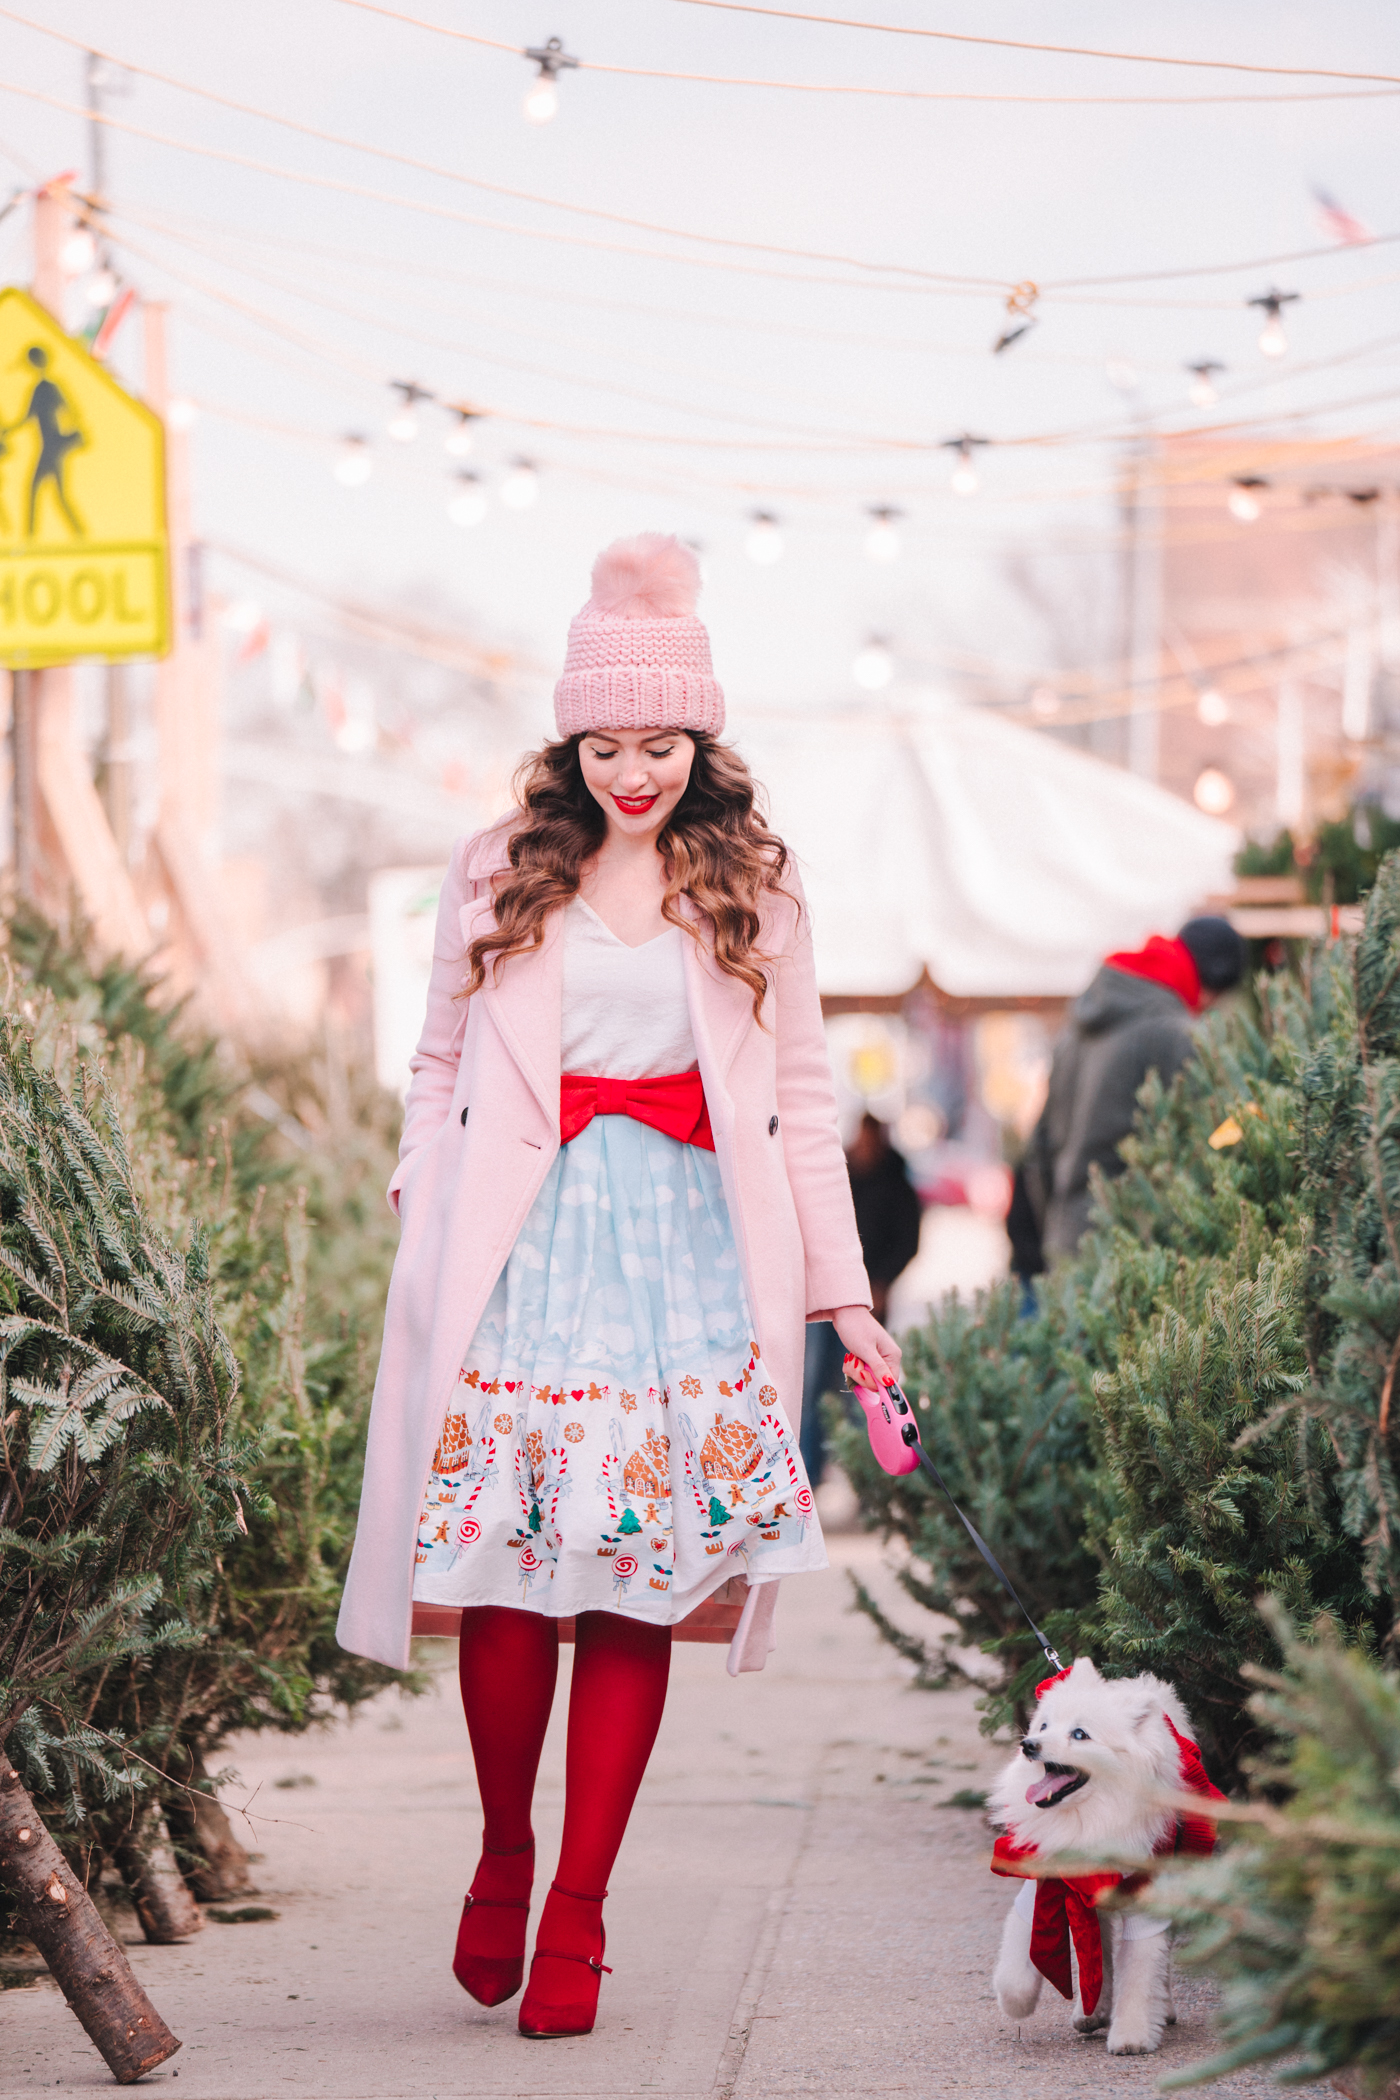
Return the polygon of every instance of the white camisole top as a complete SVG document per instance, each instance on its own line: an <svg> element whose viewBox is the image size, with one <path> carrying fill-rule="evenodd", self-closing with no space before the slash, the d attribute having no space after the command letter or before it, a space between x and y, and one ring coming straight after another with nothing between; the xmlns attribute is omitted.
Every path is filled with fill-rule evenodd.
<svg viewBox="0 0 1400 2100"><path fill-rule="evenodd" d="M682 941L687 937L675 926L636 948L623 943L580 896L566 906L563 933L563 998L561 1069L564 1073L624 1080L675 1074L694 1069L698 1064L685 987Z"/></svg>

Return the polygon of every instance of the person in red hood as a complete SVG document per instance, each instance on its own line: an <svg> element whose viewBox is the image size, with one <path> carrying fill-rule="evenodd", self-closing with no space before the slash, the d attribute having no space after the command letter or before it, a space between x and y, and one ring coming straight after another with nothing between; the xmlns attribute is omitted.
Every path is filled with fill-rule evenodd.
<svg viewBox="0 0 1400 2100"><path fill-rule="evenodd" d="M1020 1177L1040 1234L1044 1265L1073 1253L1088 1227L1091 1207L1090 1170L1096 1165L1108 1177L1123 1172L1119 1147L1134 1125L1138 1092L1152 1069L1168 1084L1194 1048L1192 1021L1240 981L1246 962L1246 944L1225 918L1206 916L1190 919L1175 938L1152 935L1141 949L1110 954L1074 1006L1055 1047L1046 1106L1031 1137Z"/></svg>

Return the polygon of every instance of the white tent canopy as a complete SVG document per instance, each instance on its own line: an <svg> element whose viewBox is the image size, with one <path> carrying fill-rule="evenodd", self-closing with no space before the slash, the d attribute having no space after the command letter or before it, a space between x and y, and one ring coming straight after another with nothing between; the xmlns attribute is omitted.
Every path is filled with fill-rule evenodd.
<svg viewBox="0 0 1400 2100"><path fill-rule="evenodd" d="M796 852L813 913L819 982L824 994L900 994L927 973L948 994L970 997L1065 996L1081 991L1106 952L1137 945L1151 932L1172 933L1209 892L1228 890L1239 833L1147 781L979 709L947 703L904 717L767 718L739 725L738 744L770 796L773 825Z"/></svg>

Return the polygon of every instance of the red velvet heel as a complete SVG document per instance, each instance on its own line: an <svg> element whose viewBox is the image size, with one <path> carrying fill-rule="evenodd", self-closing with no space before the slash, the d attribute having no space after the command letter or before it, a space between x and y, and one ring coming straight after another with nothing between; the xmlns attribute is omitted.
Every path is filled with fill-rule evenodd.
<svg viewBox="0 0 1400 2100"><path fill-rule="evenodd" d="M530 2038L560 2038L591 2033L596 2020L601 1974L613 1972L601 1959L607 1943L600 1915L590 1918L568 1913L556 1900L559 1896L600 1911L606 1895L590 1896L553 1884L542 1919L528 1986L518 2016L519 2032ZM549 1938L589 1941L597 1936L597 1952L540 1943ZM539 1963L572 1965L569 1970L546 1968L541 1976ZM578 1965L591 1974L585 1978L576 1975Z"/></svg>
<svg viewBox="0 0 1400 2100"><path fill-rule="evenodd" d="M524 1953L532 1881L534 1839L523 1846L504 1850L485 1846L464 1905L452 1967L455 1978L477 2002L489 2008L505 2001L518 1991L524 1978ZM517 1872L488 1866L488 1860L521 1858L527 1856L523 1895L476 1893L478 1881L493 1889L508 1887L520 1878ZM515 1911L523 1914L518 1920L492 1919L481 1914L493 1911Z"/></svg>

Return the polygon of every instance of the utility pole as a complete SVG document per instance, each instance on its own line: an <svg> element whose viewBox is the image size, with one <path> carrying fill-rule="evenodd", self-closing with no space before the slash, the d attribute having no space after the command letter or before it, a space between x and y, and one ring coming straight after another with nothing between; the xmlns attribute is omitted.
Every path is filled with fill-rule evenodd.
<svg viewBox="0 0 1400 2100"><path fill-rule="evenodd" d="M103 753L103 799L116 846L124 866L130 867L133 844L132 813L134 803L129 685L125 664L110 662L103 668L106 724ZM107 205L107 134L102 120L102 91L110 85L102 56L90 49L85 56L85 96L88 112L88 185L90 199L99 224Z"/></svg>
<svg viewBox="0 0 1400 2100"><path fill-rule="evenodd" d="M1155 783L1160 771L1161 581L1161 499L1155 469L1154 450L1145 420L1129 468L1124 507L1125 645L1130 695L1126 758L1129 771Z"/></svg>

